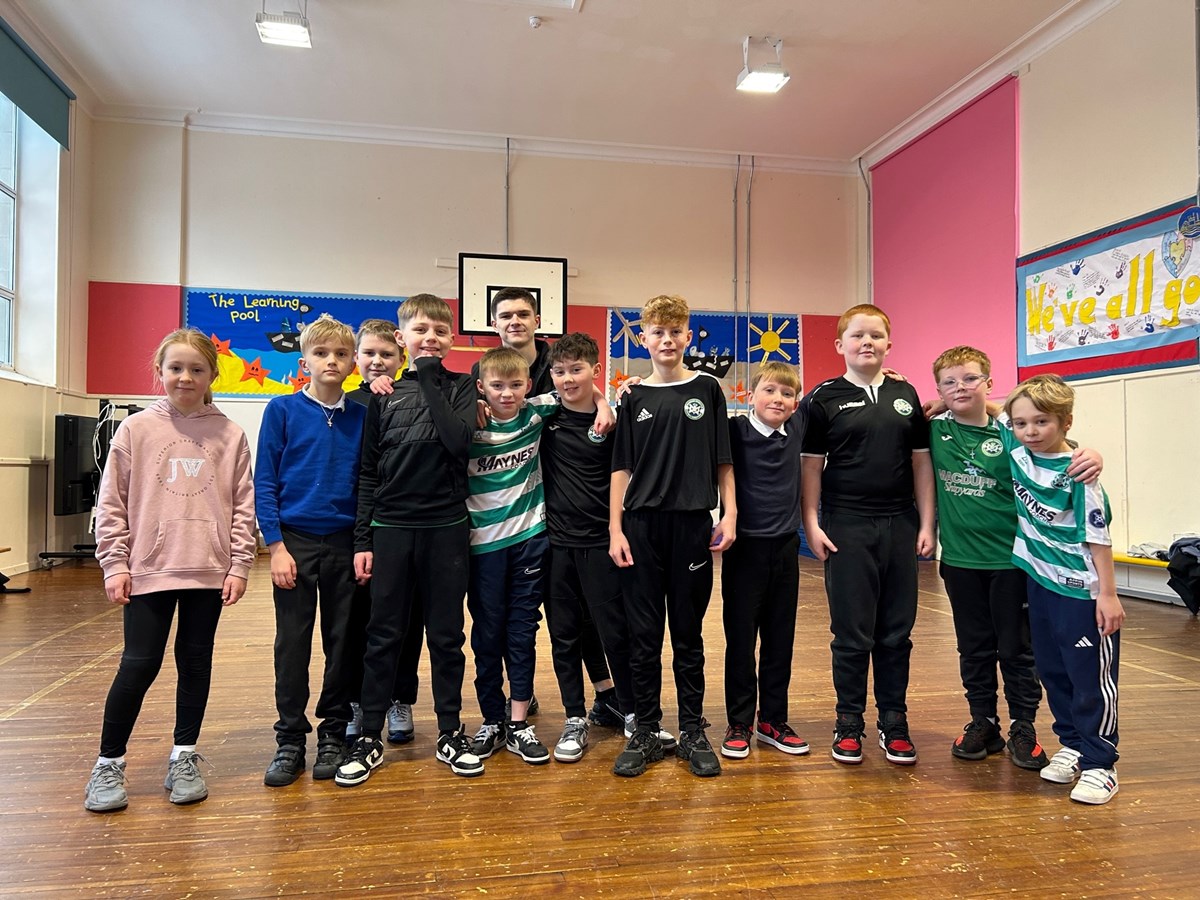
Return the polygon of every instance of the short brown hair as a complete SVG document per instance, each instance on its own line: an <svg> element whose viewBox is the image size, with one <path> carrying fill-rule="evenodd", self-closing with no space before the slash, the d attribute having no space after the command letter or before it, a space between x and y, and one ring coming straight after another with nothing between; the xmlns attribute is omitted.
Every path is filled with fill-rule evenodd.
<svg viewBox="0 0 1200 900"><path fill-rule="evenodd" d="M300 335L300 347L302 356L306 354L310 348L321 342L339 343L348 347L352 350L356 349L356 344L353 330L347 325L335 319L329 313L322 313L314 322L310 323L303 328Z"/></svg>
<svg viewBox="0 0 1200 900"><path fill-rule="evenodd" d="M356 352L359 347L364 336L374 336L398 346L396 338L396 323L386 320L375 318L364 320L360 325L356 334Z"/></svg>
<svg viewBox="0 0 1200 900"><path fill-rule="evenodd" d="M890 337L891 328L890 319L882 309L872 304L860 304L847 309L839 318L837 326L837 337L841 338L852 318L857 315L873 316L881 319L884 323L887 333Z"/></svg>
<svg viewBox="0 0 1200 900"><path fill-rule="evenodd" d="M588 334L581 332L573 332L566 334L551 346L548 359L550 365L562 362L578 360L593 366L599 362L599 348L595 340Z"/></svg>
<svg viewBox="0 0 1200 900"><path fill-rule="evenodd" d="M968 345L961 345L946 350L934 361L932 369L935 381L939 379L939 371L973 362L978 364L983 375L990 377L990 359L984 352Z"/></svg>
<svg viewBox="0 0 1200 900"><path fill-rule="evenodd" d="M504 302L515 301L523 301L528 303L535 315L539 314L538 303L532 292L525 288L517 287L508 287L500 289L493 297L490 304L491 318L495 321L499 305Z"/></svg>
<svg viewBox="0 0 1200 900"><path fill-rule="evenodd" d="M767 361L762 363L751 379L750 388L752 393L762 381L771 381L790 388L798 393L801 389L801 380L795 367L791 365L776 361Z"/></svg>
<svg viewBox="0 0 1200 900"><path fill-rule="evenodd" d="M662 326L681 325L688 325L690 310L686 300L678 295L659 295L646 302L641 311L641 323Z"/></svg>
<svg viewBox="0 0 1200 900"><path fill-rule="evenodd" d="M213 382L219 377L219 365L218 354L214 340L195 328L188 327L174 330L162 339L153 356L154 381L161 384L160 371L167 351L172 344L184 344L199 352L211 369ZM212 403L213 397L211 387L205 392L204 403Z"/></svg>
<svg viewBox="0 0 1200 900"><path fill-rule="evenodd" d="M403 329L406 324L418 315L422 315L434 321L449 324L453 329L453 317L449 304L443 299L435 295L427 293L420 293L408 297L399 307L397 315L399 329Z"/></svg>
<svg viewBox="0 0 1200 900"><path fill-rule="evenodd" d="M1014 403L1021 398L1027 399L1041 412L1056 416L1065 429L1069 418L1073 415L1074 391L1061 377L1055 374L1045 374L1032 377L1018 384L1009 395L1005 402L1004 412L1011 417L1011 410Z"/></svg>
<svg viewBox="0 0 1200 900"><path fill-rule="evenodd" d="M484 353L480 360L479 367L479 376L481 380L488 376L505 377L521 375L529 378L529 365L525 358L517 351L506 347L494 347Z"/></svg>

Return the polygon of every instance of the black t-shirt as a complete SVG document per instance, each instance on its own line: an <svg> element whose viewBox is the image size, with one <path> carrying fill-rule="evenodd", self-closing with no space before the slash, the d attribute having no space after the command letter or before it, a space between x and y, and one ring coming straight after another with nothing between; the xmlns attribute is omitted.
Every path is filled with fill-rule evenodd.
<svg viewBox="0 0 1200 900"><path fill-rule="evenodd" d="M867 515L893 515L912 508L914 502L913 451L929 451L929 429L916 391L910 384L885 378L881 385L874 389L874 401L867 390L841 377L819 384L803 400L809 412L801 451L806 456L826 456L822 481L821 504Z"/></svg>
<svg viewBox="0 0 1200 900"><path fill-rule="evenodd" d="M551 544L562 547L585 548L607 547L609 543L608 524L614 434L596 435L592 429L596 413L579 413L563 407L554 419L548 421L543 431L540 454L544 478L545 504L548 535Z"/></svg>
<svg viewBox="0 0 1200 900"><path fill-rule="evenodd" d="M729 420L731 450L734 468L737 504L737 533L739 537L775 537L796 532L801 523L801 448L804 431L804 412L801 408L784 425L785 436L773 431L766 437L757 430L749 416L736 416Z"/></svg>
<svg viewBox="0 0 1200 900"><path fill-rule="evenodd" d="M631 470L630 481L623 507L628 510L644 509L671 512L710 510L717 505L717 465L731 463L726 404L721 384L710 375L700 373L686 381L663 384L638 384L622 399L615 435L612 471Z"/></svg>

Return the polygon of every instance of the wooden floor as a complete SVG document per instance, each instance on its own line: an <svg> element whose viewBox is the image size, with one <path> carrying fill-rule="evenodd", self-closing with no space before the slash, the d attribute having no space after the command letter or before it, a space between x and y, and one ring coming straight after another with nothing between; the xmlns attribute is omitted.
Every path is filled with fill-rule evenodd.
<svg viewBox="0 0 1200 900"><path fill-rule="evenodd" d="M226 615L219 629L214 688L200 748L212 763L209 800L189 808L172 807L161 786L172 723L174 675L169 661L147 701L128 753L130 807L101 816L82 809L83 786L97 750L102 705L122 647L120 612L105 601L95 564L74 564L16 579L35 590L0 602L0 896L266 897L300 895L563 897L679 896L1114 897L1200 897L1200 624L1181 608L1130 599L1122 646L1120 794L1105 808L1073 804L1064 789L1012 766L1002 754L974 764L952 759L948 747L966 719L947 603L933 568L924 564L909 702L913 736L922 756L913 769L889 765L875 746L860 767L840 766L829 757L832 710L827 614L819 566L804 561L790 721L815 747L810 757L791 758L769 748L725 765L721 778L700 780L671 758L635 780L613 777L609 768L623 741L615 732L595 728L592 751L579 764L530 767L506 752L488 761L484 778L464 780L433 760L433 714L423 681L415 743L389 752L367 785L348 790L306 777L289 788L267 789L261 777L273 751L272 618L267 564L261 560L246 598ZM718 741L724 727L720 598L707 615L709 733ZM544 629L539 636L539 733L549 744L562 726ZM479 717L467 682L467 723L473 731ZM1044 713L1040 731L1051 753L1057 748ZM673 689L667 690L668 723L674 719Z"/></svg>

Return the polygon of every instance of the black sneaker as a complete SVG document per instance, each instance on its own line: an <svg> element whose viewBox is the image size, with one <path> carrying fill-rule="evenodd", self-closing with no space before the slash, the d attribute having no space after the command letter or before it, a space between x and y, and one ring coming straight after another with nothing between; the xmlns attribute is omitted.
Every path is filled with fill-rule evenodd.
<svg viewBox="0 0 1200 900"><path fill-rule="evenodd" d="M305 750L303 746L291 745L282 745L277 748L275 755L264 776L264 785L273 787L286 786L294 783L305 769Z"/></svg>
<svg viewBox="0 0 1200 900"><path fill-rule="evenodd" d="M663 757L663 746L657 735L657 728L647 728L639 726L634 732L623 751L618 755L613 768L614 774L625 777L639 776L646 771L648 763L660 761Z"/></svg>
<svg viewBox="0 0 1200 900"><path fill-rule="evenodd" d="M968 760L981 760L1004 749L1005 744L997 724L987 717L975 715L964 728L963 733L952 743L951 754L958 758Z"/></svg>
<svg viewBox="0 0 1200 900"><path fill-rule="evenodd" d="M887 760L898 765L914 765L917 760L917 752L909 733L906 715L900 712L890 711L883 713L877 724L880 747L885 750Z"/></svg>
<svg viewBox="0 0 1200 900"><path fill-rule="evenodd" d="M615 691L610 690L596 695L593 705L587 717L592 724L603 727L623 727L625 718L617 706Z"/></svg>
<svg viewBox="0 0 1200 900"><path fill-rule="evenodd" d="M313 780L327 780L334 777L338 769L346 760L346 748L343 742L336 738L323 738L318 743L316 760L312 772Z"/></svg>
<svg viewBox="0 0 1200 900"><path fill-rule="evenodd" d="M713 777L721 774L720 762L706 735L705 730L711 724L702 718L700 725L693 729L684 731L680 735L675 752L677 757L688 761L691 773L700 777Z"/></svg>
<svg viewBox="0 0 1200 900"><path fill-rule="evenodd" d="M1049 762L1045 752L1038 742L1035 729L1032 721L1024 720L1015 720L1010 728L1007 745L1013 765L1024 769L1035 770L1040 770L1046 767Z"/></svg>
<svg viewBox="0 0 1200 900"><path fill-rule="evenodd" d="M534 727L530 725L525 721L507 723L505 728L507 749L521 757L526 762L533 765L539 765L549 763L550 759L550 753L546 746L537 738Z"/></svg>
<svg viewBox="0 0 1200 900"><path fill-rule="evenodd" d="M503 748L506 744L506 733L504 725L500 723L485 723L480 728L470 742L471 752L481 760L489 758L499 749Z"/></svg>
<svg viewBox="0 0 1200 900"><path fill-rule="evenodd" d="M373 769L379 766L382 761L384 750L382 740L363 735L356 739L344 763L337 768L334 778L336 785L349 787L364 783L370 776Z"/></svg>
<svg viewBox="0 0 1200 900"><path fill-rule="evenodd" d="M862 753L862 744L864 733L864 724L861 718L846 714L839 714L835 726L832 756L834 760L844 764L853 765L861 764L863 758Z"/></svg>
<svg viewBox="0 0 1200 900"><path fill-rule="evenodd" d="M481 759L473 752L471 744L461 726L456 732L440 734L437 742L436 759L449 765L454 774L466 777L475 777L484 774L484 765Z"/></svg>

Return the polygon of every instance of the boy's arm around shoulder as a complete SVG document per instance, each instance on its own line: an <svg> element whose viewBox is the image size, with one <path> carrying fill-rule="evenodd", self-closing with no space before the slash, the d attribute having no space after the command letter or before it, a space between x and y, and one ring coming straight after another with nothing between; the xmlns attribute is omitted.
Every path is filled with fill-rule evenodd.
<svg viewBox="0 0 1200 900"><path fill-rule="evenodd" d="M372 536L371 523L374 519L375 494L379 484L380 440L380 418L383 404L389 401L374 397L368 407L363 430L357 487L357 507L354 531L354 546L356 553L372 551Z"/></svg>

